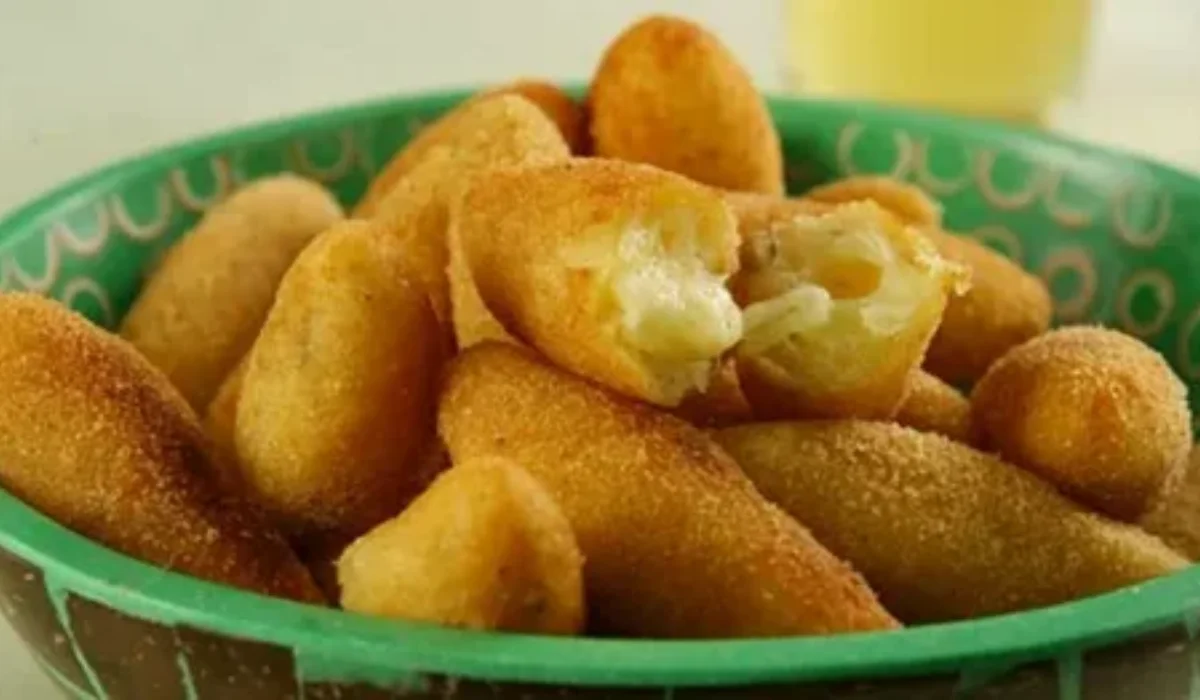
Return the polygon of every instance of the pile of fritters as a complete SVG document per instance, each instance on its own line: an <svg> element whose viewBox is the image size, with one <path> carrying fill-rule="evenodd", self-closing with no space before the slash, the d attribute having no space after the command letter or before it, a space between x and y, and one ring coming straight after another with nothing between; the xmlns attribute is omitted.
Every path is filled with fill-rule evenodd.
<svg viewBox="0 0 1200 700"><path fill-rule="evenodd" d="M0 484L70 528L144 561L245 589L372 614L480 630L691 638L832 634L997 614L1062 603L1180 571L1200 552L1200 478L1184 478L1192 437L1185 387L1159 355L1136 339L1094 326L1049 330L1052 304L1043 283L987 248L943 230L939 204L911 185L871 176L844 180L786 198L779 138L761 97L720 40L684 19L654 16L630 27L607 48L582 106L550 84L525 80L475 94L394 155L347 217L322 187L289 174L254 182L211 210L155 269L115 337L47 300L20 293L0 298Z"/></svg>

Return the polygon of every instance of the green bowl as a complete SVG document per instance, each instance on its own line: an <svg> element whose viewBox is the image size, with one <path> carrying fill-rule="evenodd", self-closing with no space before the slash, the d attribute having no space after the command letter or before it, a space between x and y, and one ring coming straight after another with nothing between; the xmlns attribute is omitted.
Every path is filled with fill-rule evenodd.
<svg viewBox="0 0 1200 700"><path fill-rule="evenodd" d="M1200 698L1200 656L1193 642L1200 620L1200 569L1092 599L1023 614L895 632L771 640L671 642L554 638L475 633L374 619L259 597L149 567L79 537L0 490L0 607L50 677L76 698L178 698L182 700L374 698L937 698L957 696L1040 698ZM1028 131L860 104L778 101L770 103L785 143L789 185L795 192L844 173L886 173L916 182L942 199L952 228L985 241L1044 277L1054 293L1058 321L1105 321L1145 339L1160 349L1195 390L1200 377L1200 252L1190 229L1200 230L1200 179L1145 161ZM0 289L29 289L57 298L110 327L129 306L149 265L211 205L244 180L283 170L295 170L326 182L346 204L354 201L383 162L420 127L466 95L443 93L349 107L234 131L150 154L85 176L27 205L0 222Z"/></svg>

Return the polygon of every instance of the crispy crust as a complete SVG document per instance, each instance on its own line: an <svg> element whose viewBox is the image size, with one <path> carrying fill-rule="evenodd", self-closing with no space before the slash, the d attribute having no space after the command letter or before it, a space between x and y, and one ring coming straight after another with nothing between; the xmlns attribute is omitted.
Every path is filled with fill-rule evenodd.
<svg viewBox="0 0 1200 700"><path fill-rule="evenodd" d="M536 107L552 122L570 153L582 153L586 145L586 125L582 107L560 89L550 83L534 80L520 80L482 91L470 97L423 129L410 141L401 148L375 177L364 194L352 209L352 216L357 219L371 219L377 214L380 206L394 188L438 147L455 147L475 126L475 111L480 103L505 95L521 97ZM500 128L493 134L499 138L506 138L504 124L496 124Z"/></svg>
<svg viewBox="0 0 1200 700"><path fill-rule="evenodd" d="M557 364L628 395L664 405L672 405L655 370L625 346L609 325L610 305L603 298L602 281L592 270L579 268L572 261L576 251L592 245L615 257L618 237L628 227L646 224L673 227L679 236L691 236L713 273L730 274L737 268L736 239L732 217L722 201L708 189L673 174L646 166L598 159L579 159L562 164L530 169L495 170L481 177L464 196L454 221L481 298L509 332L551 357Z"/></svg>
<svg viewBox="0 0 1200 700"><path fill-rule="evenodd" d="M978 380L992 363L1012 348L1045 332L1050 324L1052 312L1051 298L1043 282L1008 259L976 241L937 230L927 230L926 235L930 237L943 257L971 269L972 286L967 292L949 300L941 326L930 344L924 367L933 374L952 384L964 384Z"/></svg>
<svg viewBox="0 0 1200 700"><path fill-rule="evenodd" d="M1045 483L1015 467L942 437L889 424L855 421L744 425L717 432L717 440L733 455L764 494L801 519L832 551L858 567L876 588L885 605L908 624L984 616L1051 605L1105 592L1180 570L1188 563L1158 540L1135 528L1110 521L1069 502Z"/></svg>
<svg viewBox="0 0 1200 700"><path fill-rule="evenodd" d="M411 276L428 290L438 317L448 329L453 324L468 328L489 321L475 317L483 308L466 306L452 313L451 298L470 299L474 294L470 278L457 274L448 280L447 265L451 262L447 239L450 211L460 193L479 174L491 168L546 164L567 160L569 150L553 123L533 104L517 95L502 94L475 100L456 111L454 119L439 129L436 143L423 150L407 172L375 207L372 226L402 240L409 250L406 257Z"/></svg>
<svg viewBox="0 0 1200 700"><path fill-rule="evenodd" d="M779 138L764 101L737 60L716 37L694 23L674 17L653 16L628 28L609 46L592 81L588 100L595 153L600 156L647 163L686 175L696 181L726 189L783 194L783 169Z"/></svg>
<svg viewBox="0 0 1200 700"><path fill-rule="evenodd" d="M491 455L509 458L523 466L545 486L569 519L585 558L590 620L597 632L656 637L732 637L830 633L895 627L895 623L856 574L824 550L806 531L761 498L730 458L697 429L676 418L616 396L540 361L530 350L488 342L461 354L452 365L441 400L439 428L456 462Z"/></svg>
<svg viewBox="0 0 1200 700"><path fill-rule="evenodd" d="M222 381L248 351L270 307L278 283L296 256L317 234L342 218L342 210L331 194L318 184L292 175L279 175L252 183L210 211L193 230L171 248L149 278L121 325L120 334L168 376L197 412L205 410Z"/></svg>
<svg viewBox="0 0 1200 700"><path fill-rule="evenodd" d="M911 374L908 387L908 392L895 417L895 423L922 431L937 433L956 441L966 444L971 442L970 416L971 410L969 400L958 390L923 370L917 370Z"/></svg>
<svg viewBox="0 0 1200 700"><path fill-rule="evenodd" d="M405 278L405 248L394 239L376 234L365 222L347 222L323 234L298 259L282 281L276 301L249 358L236 420L236 446L249 488L293 536L355 537L395 514L428 482L420 467L433 442L436 383L446 354L427 297Z"/></svg>
<svg viewBox="0 0 1200 700"><path fill-rule="evenodd" d="M337 564L345 610L389 617L418 620L471 629L566 635L581 633L584 620L583 559L566 517L543 487L523 469L504 459L484 458L466 461L444 473L401 514L354 542Z"/></svg>
<svg viewBox="0 0 1200 700"><path fill-rule="evenodd" d="M1074 327L1051 331L1016 348L996 362L971 393L972 422L982 445L999 450L1007 459L1038 474L1082 502L1120 519L1135 520L1144 514L1163 483L1184 467L1191 444L1191 419L1186 399L1186 389L1159 353L1126 334L1095 327Z"/></svg>
<svg viewBox="0 0 1200 700"><path fill-rule="evenodd" d="M556 85L545 81L533 79L521 79L485 91L482 96L498 94L515 94L525 98L534 104L554 122L573 155L586 155L590 149L589 136L587 132L587 119L582 105Z"/></svg>
<svg viewBox="0 0 1200 700"><path fill-rule="evenodd" d="M32 295L1 294L0 303L0 441L0 481L8 491L64 525L107 546L151 564L252 591L310 602L323 602L310 577L281 536L235 495L224 493L210 480L203 435L197 418L168 380L125 342L98 329L56 303Z"/></svg>

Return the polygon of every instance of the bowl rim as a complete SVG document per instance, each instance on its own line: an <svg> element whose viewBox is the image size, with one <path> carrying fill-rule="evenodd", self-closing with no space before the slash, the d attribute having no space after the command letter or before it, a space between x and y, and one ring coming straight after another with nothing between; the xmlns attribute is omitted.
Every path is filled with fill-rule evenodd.
<svg viewBox="0 0 1200 700"><path fill-rule="evenodd" d="M157 568L122 555L72 532L0 488L0 546L44 572L47 590L67 591L143 619L189 626L236 638L262 641L294 650L298 672L308 680L373 678L391 682L433 674L492 681L627 687L649 686L682 687L860 679L866 677L999 672L1028 661L1077 655L1082 648L1107 644L1180 624L1191 639L1200 625L1200 567L1092 598L1028 612L893 631L828 636L739 640L627 640L553 637L461 631L417 623L380 619L259 596ZM298 130L318 131L402 109L444 109L474 90L456 89L393 97L315 111L225 130L114 163L59 186L0 219L0 253L73 199L88 199L95 191L230 145L279 137ZM980 139L1036 144L1117 166L1147 168L1175 186L1200 189L1200 180L1177 169L1122 152L1024 128L870 103L773 97L768 100L781 131L816 111L880 118Z"/></svg>

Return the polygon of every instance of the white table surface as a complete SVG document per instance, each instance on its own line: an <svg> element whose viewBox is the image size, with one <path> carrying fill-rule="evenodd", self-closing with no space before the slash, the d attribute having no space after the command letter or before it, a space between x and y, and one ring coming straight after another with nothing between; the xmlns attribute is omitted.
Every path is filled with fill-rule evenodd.
<svg viewBox="0 0 1200 700"><path fill-rule="evenodd" d="M717 30L767 90L781 86L779 2L609 0L584 4L541 0L459 0L428 3L348 0L338 3L299 3L286 0L175 2L164 0L0 2L0 212L74 175L111 160L214 129L332 104L422 88L498 81L525 74L577 79L588 75L607 40L632 19L649 11L671 11L692 16ZM1059 110L1056 127L1073 135L1129 149L1200 172L1200 7L1196 0L1096 0L1101 3L1091 60L1077 100ZM37 699L54 695L8 628L0 622L0 698Z"/></svg>

